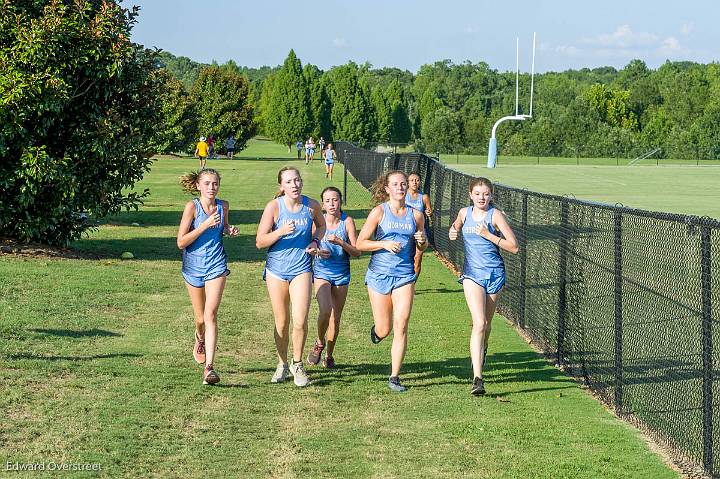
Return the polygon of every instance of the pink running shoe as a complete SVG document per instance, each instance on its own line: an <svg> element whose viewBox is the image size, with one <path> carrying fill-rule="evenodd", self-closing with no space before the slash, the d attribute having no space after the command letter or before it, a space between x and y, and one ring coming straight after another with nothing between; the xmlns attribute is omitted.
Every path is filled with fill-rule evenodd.
<svg viewBox="0 0 720 479"><path fill-rule="evenodd" d="M206 365L204 370L203 383L205 385L212 385L218 383L220 380L220 378L213 368L213 365Z"/></svg>
<svg viewBox="0 0 720 479"><path fill-rule="evenodd" d="M307 358L307 362L312 365L316 365L320 363L320 358L325 346L321 344L316 340L316 341L312 349Z"/></svg>
<svg viewBox="0 0 720 479"><path fill-rule="evenodd" d="M334 356L327 356L327 355L323 358L322 363L323 368L331 369L335 368L335 361L333 357Z"/></svg>
<svg viewBox="0 0 720 479"><path fill-rule="evenodd" d="M199 338L196 331L195 336L195 342L193 350L193 356L195 361L199 364L204 364L206 359L205 346L205 342Z"/></svg>

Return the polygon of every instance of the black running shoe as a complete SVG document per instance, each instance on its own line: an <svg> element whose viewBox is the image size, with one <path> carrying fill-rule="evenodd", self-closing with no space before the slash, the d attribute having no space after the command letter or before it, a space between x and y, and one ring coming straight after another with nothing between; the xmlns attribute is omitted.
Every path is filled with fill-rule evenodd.
<svg viewBox="0 0 720 479"><path fill-rule="evenodd" d="M398 376L393 376L389 377L388 385L389 389L395 392L405 392L406 388L400 383L400 380Z"/></svg>
<svg viewBox="0 0 720 479"><path fill-rule="evenodd" d="M373 325L370 329L370 339L373 344L377 344L382 341L383 338L380 338L375 332L375 328Z"/></svg>
<svg viewBox="0 0 720 479"><path fill-rule="evenodd" d="M483 379L479 377L475 377L472 384L471 393L473 395L483 395L486 393L484 385Z"/></svg>

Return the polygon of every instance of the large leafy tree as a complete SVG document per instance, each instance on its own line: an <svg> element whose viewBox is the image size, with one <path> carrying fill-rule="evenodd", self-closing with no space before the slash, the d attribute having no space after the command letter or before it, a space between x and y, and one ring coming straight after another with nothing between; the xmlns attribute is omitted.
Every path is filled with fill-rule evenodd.
<svg viewBox="0 0 720 479"><path fill-rule="evenodd" d="M183 56L176 57L170 53L164 51L159 53L158 58L159 65L170 72L180 81L181 81L187 90L191 89L198 76L200 71L205 65L194 61L187 57Z"/></svg>
<svg viewBox="0 0 720 479"><path fill-rule="evenodd" d="M598 83L591 86L585 93L585 97L590 107L597 112L601 120L612 126L616 126L631 130L636 130L638 126L637 119L634 112L629 108L630 91L626 90L615 90L603 84Z"/></svg>
<svg viewBox="0 0 720 479"><path fill-rule="evenodd" d="M198 131L196 136L213 134L218 138L225 138L232 134L237 139L236 148L239 150L244 148L248 139L254 135L256 125L253 120L253 108L249 98L249 82L245 77L230 68L217 66L210 66L202 69L192 89L192 96L196 104L198 119Z"/></svg>
<svg viewBox="0 0 720 479"><path fill-rule="evenodd" d="M312 130L312 116L310 110L310 98L306 79L303 72L301 63L292 49L284 62L283 66L273 77L272 84L267 90L267 107L263 114L263 122L266 133L275 141L282 144L290 144L307 136Z"/></svg>
<svg viewBox="0 0 720 479"><path fill-rule="evenodd" d="M431 151L448 152L456 152L462 145L462 135L460 121L458 114L446 107L442 107L435 111L428 114L423 121L421 130L423 141L425 148Z"/></svg>
<svg viewBox="0 0 720 479"><path fill-rule="evenodd" d="M179 152L189 150L193 144L198 128L197 109L194 101L189 93L185 89L182 83L165 69L161 69L157 73L162 81L158 94L162 104L162 120L156 133L155 143L157 152Z"/></svg>
<svg viewBox="0 0 720 479"><path fill-rule="evenodd" d="M32 240L61 245L79 237L90 225L85 219L89 214L99 217L138 205L143 195L131 190L149 167L154 130L160 119L160 101L155 93L161 80L155 75L155 56L129 40L137 9L128 10L110 0L36 1L5 0L0 7L0 165L0 225L4 235L23 240Z"/></svg>

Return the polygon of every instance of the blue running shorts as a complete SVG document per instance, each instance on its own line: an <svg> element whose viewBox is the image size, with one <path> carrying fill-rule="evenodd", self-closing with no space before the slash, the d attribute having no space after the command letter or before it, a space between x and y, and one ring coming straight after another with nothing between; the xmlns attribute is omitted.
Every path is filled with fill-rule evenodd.
<svg viewBox="0 0 720 479"><path fill-rule="evenodd" d="M224 276L228 276L230 272L225 265L222 265L203 274L199 274L197 273L193 275L183 272L183 276L186 282L192 286L198 288L202 288L205 286L205 282Z"/></svg>
<svg viewBox="0 0 720 479"><path fill-rule="evenodd" d="M469 279L485 289L487 294L494 294L499 292L503 287L506 281L505 269L501 268L495 268L490 273L488 278L479 278L464 274L459 277L458 282L462 284L465 279Z"/></svg>
<svg viewBox="0 0 720 479"><path fill-rule="evenodd" d="M365 284L372 289L377 292L384 295L390 294L395 289L416 281L417 277L414 273L404 276L396 276L380 274L376 273L371 270L368 270L365 279Z"/></svg>

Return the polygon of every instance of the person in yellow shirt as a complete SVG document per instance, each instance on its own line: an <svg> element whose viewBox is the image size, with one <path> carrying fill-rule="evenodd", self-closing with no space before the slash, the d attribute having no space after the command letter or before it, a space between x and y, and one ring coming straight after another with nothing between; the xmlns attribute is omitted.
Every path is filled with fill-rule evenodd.
<svg viewBox="0 0 720 479"><path fill-rule="evenodd" d="M197 144L195 152L195 157L199 158L200 164L200 168L201 170L205 168L205 166L209 151L209 146L204 136L199 139L200 140Z"/></svg>

